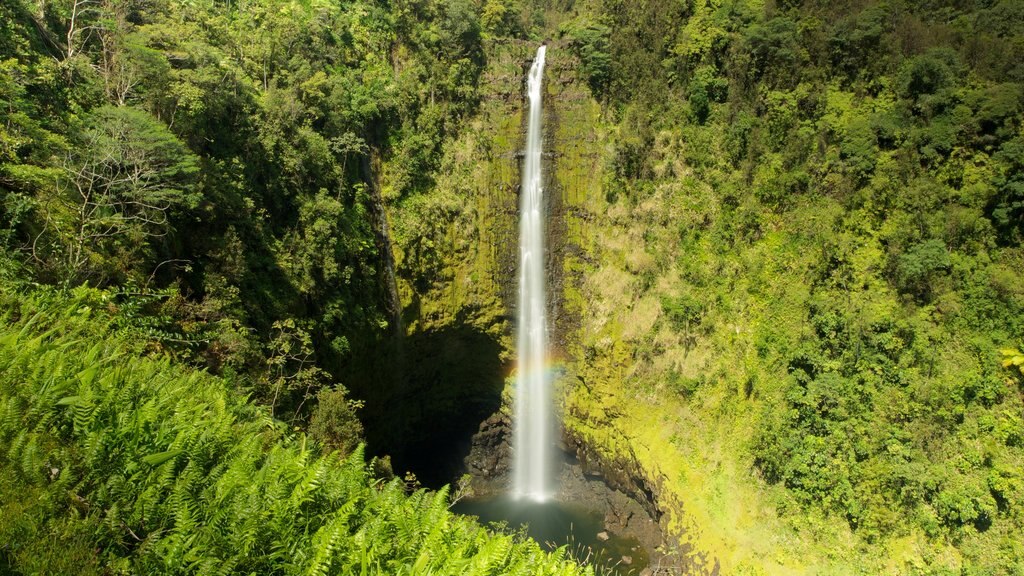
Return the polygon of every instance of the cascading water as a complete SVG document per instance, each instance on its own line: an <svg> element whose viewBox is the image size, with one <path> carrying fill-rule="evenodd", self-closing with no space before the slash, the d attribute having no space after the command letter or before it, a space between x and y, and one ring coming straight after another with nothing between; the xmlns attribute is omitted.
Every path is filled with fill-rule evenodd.
<svg viewBox="0 0 1024 576"><path fill-rule="evenodd" d="M522 173L520 209L520 266L518 316L516 397L514 423L513 495L517 498L527 498L537 501L547 500L550 492L549 480L552 455L552 409L546 369L547 347L544 234L545 226L541 166L542 144L542 88L546 49L542 44L538 50L528 76L529 115L526 147Z"/></svg>
<svg viewBox="0 0 1024 576"><path fill-rule="evenodd" d="M545 204L542 168L542 90L546 48L541 46L529 71L528 84L529 115L520 194L520 265L517 336L517 358L512 446L513 452L511 492L498 495L491 492L478 493L476 498L463 499L453 505L453 511L477 517L484 522L506 522L510 530L524 530L544 547L567 546L570 554L604 574L626 576L643 573L649 564L648 549L632 534L616 533L602 521L608 516L641 519L646 513L635 503L636 515L617 504L623 498L602 482L588 478L570 455L560 453L555 444L557 429L548 365L545 280ZM634 521L631 526L642 526Z"/></svg>

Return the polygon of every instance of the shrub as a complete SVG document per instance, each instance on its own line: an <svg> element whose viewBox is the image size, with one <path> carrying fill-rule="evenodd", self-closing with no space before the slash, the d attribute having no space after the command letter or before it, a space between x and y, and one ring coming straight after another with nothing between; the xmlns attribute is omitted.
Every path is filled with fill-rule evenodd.
<svg viewBox="0 0 1024 576"><path fill-rule="evenodd" d="M322 389L317 396L318 401L313 413L310 423L309 430L310 435L324 446L330 449L339 451L343 454L350 454L360 442L363 432L363 427L356 414L357 410L363 406L362 402L349 399L347 389L340 385L334 387Z"/></svg>

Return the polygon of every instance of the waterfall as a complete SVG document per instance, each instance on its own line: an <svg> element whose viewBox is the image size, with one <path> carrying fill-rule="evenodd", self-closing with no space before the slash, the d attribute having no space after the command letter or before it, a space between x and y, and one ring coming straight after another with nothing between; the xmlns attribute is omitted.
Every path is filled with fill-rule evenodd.
<svg viewBox="0 0 1024 576"><path fill-rule="evenodd" d="M549 495L549 470L552 457L553 410L547 375L547 343L544 239L545 225L541 167L542 144L542 89L546 47L541 45L528 75L529 118L520 196L520 263L514 428L513 495L518 498L526 497L538 501L546 500Z"/></svg>

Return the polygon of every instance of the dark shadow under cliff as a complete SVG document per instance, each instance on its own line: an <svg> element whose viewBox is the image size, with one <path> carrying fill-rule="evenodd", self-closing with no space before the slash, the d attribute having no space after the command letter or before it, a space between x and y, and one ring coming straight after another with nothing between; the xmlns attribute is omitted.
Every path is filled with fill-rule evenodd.
<svg viewBox="0 0 1024 576"><path fill-rule="evenodd" d="M471 439L480 423L499 408L504 380L508 368L502 358L502 347L497 338L468 323L457 321L440 329L414 333L402 339L379 343L381 348L360 366L353 366L346 381L355 396L367 401L362 413L370 453L391 456L393 471L399 475L412 471L424 486L435 487L454 481L463 469L463 460L469 452Z"/></svg>

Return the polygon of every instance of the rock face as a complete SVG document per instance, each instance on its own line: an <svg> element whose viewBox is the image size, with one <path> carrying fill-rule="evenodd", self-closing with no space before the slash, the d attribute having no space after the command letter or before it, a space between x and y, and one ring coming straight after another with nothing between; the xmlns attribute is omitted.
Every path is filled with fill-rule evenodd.
<svg viewBox="0 0 1024 576"><path fill-rule="evenodd" d="M417 192L416 202L403 202L399 184L404 167L391 165L402 160L384 160L372 170L381 177L374 185L382 210L379 226L393 256L392 276L401 314L388 320L401 335L392 343L383 341L376 354L360 354L362 364L348 376L368 393L361 415L366 425L368 444L379 453L390 454L398 473L413 471L425 486L436 488L457 480L479 423L499 409L506 377L511 369L512 328L517 277L519 150L522 146L524 77L537 43L525 41L496 41L486 43L487 64L479 79L481 100L473 116L460 123L446 141L432 187Z"/></svg>
<svg viewBox="0 0 1024 576"><path fill-rule="evenodd" d="M662 514L657 501L657 487L650 484L646 475L635 460L620 460L613 461L599 457L597 453L591 449L582 437L567 429L564 434L565 445L576 455L584 472L591 475L602 477L605 483L612 488L627 494L640 503L647 514L657 521L661 519Z"/></svg>
<svg viewBox="0 0 1024 576"><path fill-rule="evenodd" d="M657 556L656 549L664 544L664 539L658 522L646 512L644 505L621 491L610 486L601 475L589 474L571 454L567 454L558 482L558 498L563 501L577 503L604 513L602 521L604 530L596 535L597 540L604 541L615 535L635 538L639 541L649 557L653 558Z"/></svg>
<svg viewBox="0 0 1024 576"><path fill-rule="evenodd" d="M473 437L469 455L465 459L466 471L476 480L481 480L488 484L496 484L501 480L508 476L512 459L510 444L512 432L510 419L503 413L497 412L482 422L477 433Z"/></svg>
<svg viewBox="0 0 1024 576"><path fill-rule="evenodd" d="M547 272L549 287L549 325L552 354L570 365L586 360L577 340L585 307L580 286L583 270L595 265L588 230L596 210L605 206L601 186L603 140L595 130L599 122L600 108L579 76L579 62L567 47L556 42L549 46L545 88L543 175L547 217ZM595 456L600 452L587 446L582 436L568 431L562 439L567 458L559 479L561 501L579 503L604 512L605 529L609 534L635 536L651 554L652 563L657 560L654 549L664 543L656 487L650 485L635 461L609 462ZM498 66L498 59L484 78L501 96L486 121L506 133L494 158L505 168L484 179L504 181L496 200L485 204L496 208L486 223L503 232L497 238L478 238L482 247L497 240L498 244L486 248L499 251L493 261L499 279L492 285L512 317L516 284L514 246L519 158L514 151L521 143L525 126L519 111L525 104L522 81L529 66L534 45L494 46L506 61ZM499 411L483 421L474 437L465 463L476 497L506 490L511 457L512 424L507 413ZM516 138L507 133L514 124L520 128ZM503 112L511 116L503 124L496 121Z"/></svg>

